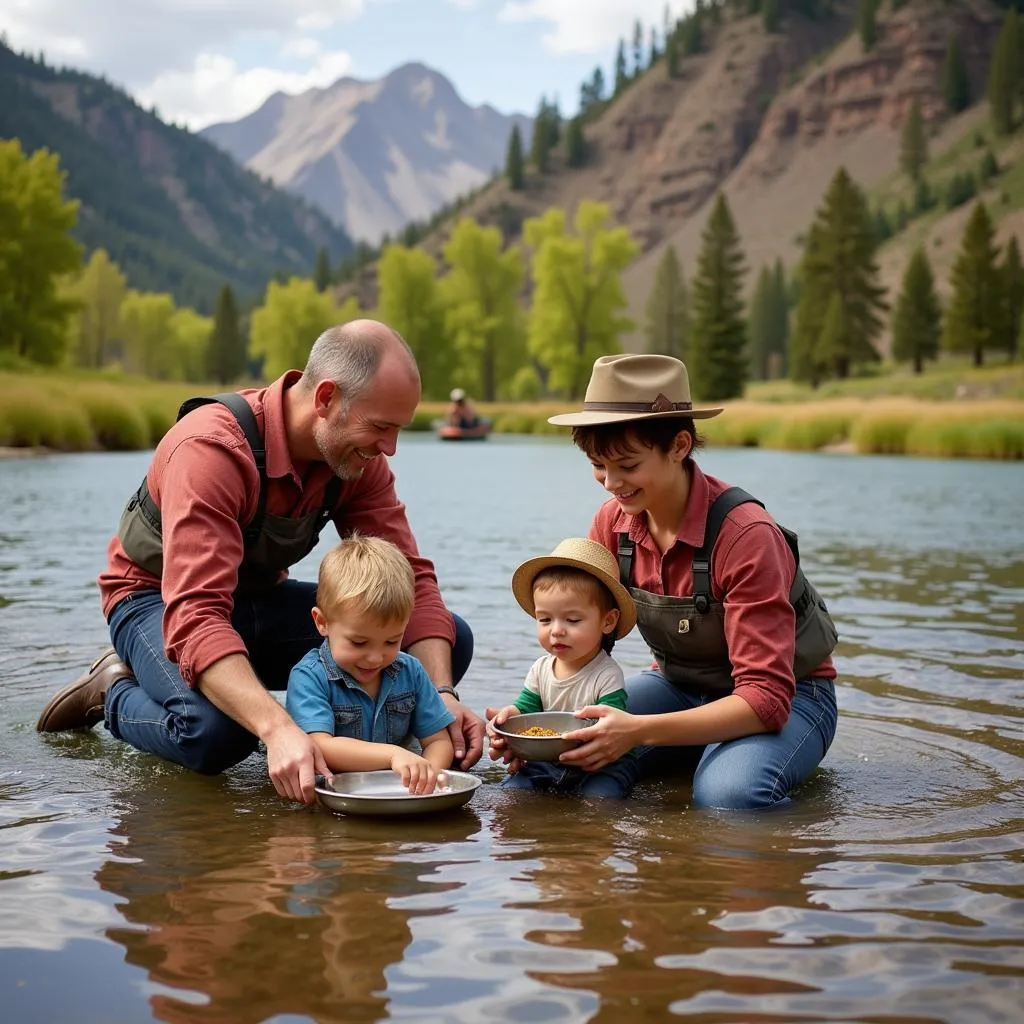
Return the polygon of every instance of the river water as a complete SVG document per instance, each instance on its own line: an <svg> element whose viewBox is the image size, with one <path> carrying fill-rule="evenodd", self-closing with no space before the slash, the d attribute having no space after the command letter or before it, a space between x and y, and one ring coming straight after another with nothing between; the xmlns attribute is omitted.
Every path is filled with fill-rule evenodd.
<svg viewBox="0 0 1024 1024"><path fill-rule="evenodd" d="M804 566L830 604L841 630L838 738L820 771L787 807L758 815L693 810L685 783L641 787L629 803L601 806L500 790L501 768L485 759L475 770L485 781L466 808L435 819L371 821L281 802L258 755L217 779L199 777L127 748L101 731L40 737L33 722L52 690L77 675L107 641L93 583L124 501L145 470L147 453L58 456L0 461L0 1020L12 1022L363 1022L633 1022L681 1018L696 1021L1021 1021L1024 995L1024 471L1014 465L729 450L703 453L704 468L759 495L779 520L799 532ZM422 548L435 559L449 605L472 621L478 649L463 698L478 710L513 697L537 651L531 623L512 600L508 579L518 561L584 531L602 495L582 458L564 439L493 439L485 445L444 445L412 435L392 460ZM615 648L626 670L641 668L646 654L635 635ZM328 539L295 573L311 578Z"/></svg>

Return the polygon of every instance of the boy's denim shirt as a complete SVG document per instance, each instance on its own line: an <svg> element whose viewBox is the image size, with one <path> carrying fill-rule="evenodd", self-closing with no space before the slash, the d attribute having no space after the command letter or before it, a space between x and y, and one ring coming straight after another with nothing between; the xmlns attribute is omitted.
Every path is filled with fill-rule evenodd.
<svg viewBox="0 0 1024 1024"><path fill-rule="evenodd" d="M356 680L336 664L326 639L320 647L309 652L292 668L287 687L286 708L299 727L308 733L323 732L342 737L407 746L411 738L421 739L446 728L456 719L447 709L419 660L403 651L393 663L382 671L381 688L376 701L372 700Z"/></svg>

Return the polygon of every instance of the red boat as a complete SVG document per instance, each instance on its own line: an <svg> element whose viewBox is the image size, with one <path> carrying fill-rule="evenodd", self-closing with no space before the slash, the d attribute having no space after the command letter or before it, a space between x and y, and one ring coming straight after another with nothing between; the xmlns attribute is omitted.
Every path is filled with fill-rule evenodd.
<svg viewBox="0 0 1024 1024"><path fill-rule="evenodd" d="M436 425L435 430L436 436L443 441L482 441L486 439L491 430L491 421L482 419L470 427L450 425L443 423Z"/></svg>

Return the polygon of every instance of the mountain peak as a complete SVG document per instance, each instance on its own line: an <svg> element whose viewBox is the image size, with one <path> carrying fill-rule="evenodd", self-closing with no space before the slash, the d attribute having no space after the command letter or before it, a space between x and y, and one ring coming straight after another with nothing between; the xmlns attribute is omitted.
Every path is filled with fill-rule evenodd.
<svg viewBox="0 0 1024 1024"><path fill-rule="evenodd" d="M514 123L529 134L530 119L520 115L504 115L488 105L473 107L464 100L444 74L419 61L409 61L376 81L344 77L331 85L269 104L236 122L212 125L201 133L251 169L320 206L340 226L354 236L376 244L384 234L396 234L410 222L426 220L439 209L487 180L504 160L508 137Z"/></svg>

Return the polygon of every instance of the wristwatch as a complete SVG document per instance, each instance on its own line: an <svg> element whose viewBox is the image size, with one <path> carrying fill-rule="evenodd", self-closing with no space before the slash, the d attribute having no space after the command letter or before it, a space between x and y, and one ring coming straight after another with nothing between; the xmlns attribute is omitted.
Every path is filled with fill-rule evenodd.
<svg viewBox="0 0 1024 1024"><path fill-rule="evenodd" d="M447 685L445 686L437 687L435 691L439 694L448 694L452 696L457 700L461 700L454 686Z"/></svg>

